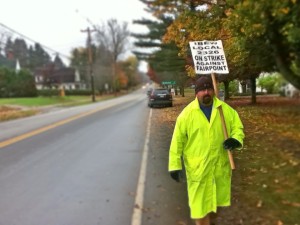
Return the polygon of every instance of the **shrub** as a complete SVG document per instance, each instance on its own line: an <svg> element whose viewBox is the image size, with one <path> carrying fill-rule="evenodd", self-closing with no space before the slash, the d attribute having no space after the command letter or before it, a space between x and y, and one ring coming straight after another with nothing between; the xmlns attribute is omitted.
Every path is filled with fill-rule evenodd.
<svg viewBox="0 0 300 225"><path fill-rule="evenodd" d="M34 78L29 71L25 70L21 70L17 73L13 70L6 68L0 68L0 97L33 97L37 96L37 90L36 90Z"/></svg>

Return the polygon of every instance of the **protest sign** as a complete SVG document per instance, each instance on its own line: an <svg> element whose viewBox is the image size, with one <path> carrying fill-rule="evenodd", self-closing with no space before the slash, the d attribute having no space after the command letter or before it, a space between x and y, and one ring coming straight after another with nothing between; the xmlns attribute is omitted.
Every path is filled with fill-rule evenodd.
<svg viewBox="0 0 300 225"><path fill-rule="evenodd" d="M203 40L205 41L197 41L189 42L190 47L192 54L194 65L195 70L196 74L209 74L211 73L228 74L229 72L223 48L222 42L221 40L213 41L209 41Z"/></svg>

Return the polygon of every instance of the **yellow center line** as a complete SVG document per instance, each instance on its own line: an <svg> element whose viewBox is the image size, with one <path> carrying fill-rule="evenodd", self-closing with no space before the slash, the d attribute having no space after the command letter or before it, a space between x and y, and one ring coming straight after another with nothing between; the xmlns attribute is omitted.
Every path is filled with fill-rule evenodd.
<svg viewBox="0 0 300 225"><path fill-rule="evenodd" d="M52 129L70 122L77 119L90 115L104 109L111 107L113 105L109 105L100 108L76 115L64 120L62 120L60 121L47 126L34 130L24 134L14 137L4 141L0 142L0 148L2 148L17 142L33 136L39 134L48 130Z"/></svg>

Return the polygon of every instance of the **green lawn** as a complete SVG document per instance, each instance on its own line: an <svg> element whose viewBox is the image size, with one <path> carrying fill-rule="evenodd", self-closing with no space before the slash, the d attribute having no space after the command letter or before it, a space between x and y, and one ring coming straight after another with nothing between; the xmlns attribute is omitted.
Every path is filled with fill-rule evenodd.
<svg viewBox="0 0 300 225"><path fill-rule="evenodd" d="M37 114L41 111L39 107L48 106L54 106L65 107L74 106L93 103L91 96L68 96L60 97L56 96L54 97L44 97L22 98L0 98L0 121L5 121L25 117L31 116ZM96 97L96 102L101 101L115 97L114 95L105 95Z"/></svg>
<svg viewBox="0 0 300 225"><path fill-rule="evenodd" d="M89 96L66 96L64 97L42 97L22 98L0 98L0 106L3 105L11 105L30 106L38 106L55 105L57 104L62 105L67 104L67 105L75 103L87 102L91 102L91 97Z"/></svg>
<svg viewBox="0 0 300 225"><path fill-rule="evenodd" d="M0 98L0 122L30 116L35 115L42 112L44 106L66 107L75 106L93 103L92 96L60 96L44 97L38 96L40 97L34 97L28 98L30 97L16 98ZM97 102L106 100L114 98L128 93L127 90L126 92L122 92L115 94L107 94L99 96L95 96L95 101Z"/></svg>

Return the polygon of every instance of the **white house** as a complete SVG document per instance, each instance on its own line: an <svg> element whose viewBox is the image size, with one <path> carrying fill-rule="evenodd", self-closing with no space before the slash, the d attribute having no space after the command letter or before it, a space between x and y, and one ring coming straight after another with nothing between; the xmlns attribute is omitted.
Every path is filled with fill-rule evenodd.
<svg viewBox="0 0 300 225"><path fill-rule="evenodd" d="M283 91L285 96L290 97L297 98L295 97L300 97L300 90L299 90L291 84L289 83L285 85L285 87L284 85L282 89Z"/></svg>

